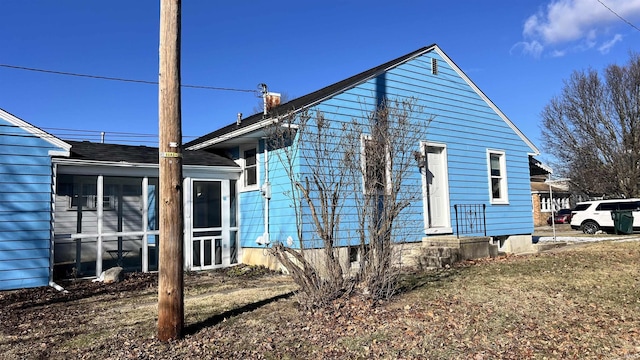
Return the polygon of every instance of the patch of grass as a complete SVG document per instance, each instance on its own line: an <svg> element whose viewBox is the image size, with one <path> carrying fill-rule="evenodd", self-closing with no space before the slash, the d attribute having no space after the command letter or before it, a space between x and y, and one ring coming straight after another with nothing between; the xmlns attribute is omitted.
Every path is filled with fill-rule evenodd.
<svg viewBox="0 0 640 360"><path fill-rule="evenodd" d="M112 335L111 331L105 329L92 332L84 332L67 340L60 345L64 348L71 349L82 349L87 348L94 344L102 342L102 340Z"/></svg>
<svg viewBox="0 0 640 360"><path fill-rule="evenodd" d="M185 324L189 330L184 339L163 344L155 339L157 308L157 294L146 289L121 292L105 291L58 302L55 294L46 293L48 300L22 304L10 295L11 303L0 300L2 320L10 320L4 328L0 327L0 358L232 358L297 359L301 358L370 359L419 359L482 358L486 359L563 358L598 359L640 357L640 242L606 242L524 256L510 256L466 262L444 271L406 274L401 283L404 292L389 301L372 306L361 299L341 300L323 311L305 311L295 306L295 298L277 297L296 288L289 278L267 275L255 277L220 272L199 274L189 278L185 291Z"/></svg>

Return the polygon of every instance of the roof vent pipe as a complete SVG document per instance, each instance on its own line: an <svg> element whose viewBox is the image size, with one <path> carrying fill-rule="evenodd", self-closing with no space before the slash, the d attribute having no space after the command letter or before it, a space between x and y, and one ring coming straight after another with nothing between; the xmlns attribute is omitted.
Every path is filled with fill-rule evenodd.
<svg viewBox="0 0 640 360"><path fill-rule="evenodd" d="M239 125L240 127L242 118L242 113L237 113L237 119L236 123L238 127Z"/></svg>

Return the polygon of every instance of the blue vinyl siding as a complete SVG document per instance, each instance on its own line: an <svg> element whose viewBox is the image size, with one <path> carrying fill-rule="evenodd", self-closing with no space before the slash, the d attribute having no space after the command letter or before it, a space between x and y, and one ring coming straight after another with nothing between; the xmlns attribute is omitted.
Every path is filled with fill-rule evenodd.
<svg viewBox="0 0 640 360"><path fill-rule="evenodd" d="M256 190L243 191L241 181L238 181L238 210L239 216L238 220L239 228L239 239L241 247L257 247L256 239L264 234L264 201L260 191ZM226 150L233 160L239 160L241 156L241 152L239 147L233 147ZM262 169L263 154L259 146L257 154L258 169ZM260 186L264 178L260 172L257 174L258 186Z"/></svg>
<svg viewBox="0 0 640 360"><path fill-rule="evenodd" d="M48 284L51 238L52 165L49 150L59 151L61 150L43 139L29 133L0 117L0 181L0 290L30 287L44 286Z"/></svg>
<svg viewBox="0 0 640 360"><path fill-rule="evenodd" d="M414 98L422 109L411 121L424 124L433 115L433 119L429 125L427 137L421 140L446 145L451 213L451 226L455 229L455 216L453 204L486 204L487 235L492 236L531 234L533 230L528 155L533 150L466 81L434 51L389 70L384 75L384 94L379 93L381 88L374 78L325 100L314 107L311 111L320 111L337 126L355 119L362 119L374 109L379 97L383 96L390 100ZM505 152L508 193L508 204L491 204L487 149ZM404 241L420 241L424 236L424 218L422 201L415 201L406 211L402 222L404 228L413 229ZM343 240L353 241L354 215L351 211L354 205L347 203L342 217ZM421 186L421 174L417 170L406 177L404 186ZM286 185L287 178L272 175L274 190ZM438 59L439 75L431 74L431 56ZM274 218L272 224L287 222L285 217L281 219ZM276 208L286 209L284 198ZM312 159L305 159L300 162L314 163ZM419 143L414 150L419 151ZM307 217L304 222L311 223ZM312 227L308 227L308 231L313 231Z"/></svg>
<svg viewBox="0 0 640 360"><path fill-rule="evenodd" d="M41 278L46 274L42 272L34 274L32 273L22 273L17 279L10 278L10 276L13 276L17 273L13 272L9 273L0 272L0 278L4 279L2 282L2 287L6 289L12 289L27 288L38 287L43 286Z"/></svg>
<svg viewBox="0 0 640 360"><path fill-rule="evenodd" d="M279 150L269 152L269 180L272 186L272 197L269 203L269 230L271 242L279 241L284 243L289 236L297 243L298 239L295 218L295 210L291 205L291 200L288 194L291 193L291 184L278 155ZM246 248L257 247L256 239L263 235L265 228L264 221L265 201L260 190L239 192L240 232L241 246ZM258 185L262 186L265 178L264 173L264 144L261 140L258 150L258 159L260 172ZM227 150L235 160L240 156L239 148L235 147Z"/></svg>
<svg viewBox="0 0 640 360"><path fill-rule="evenodd" d="M270 201L269 208L270 238L272 242L279 241L285 243L289 236L296 244L298 241L295 210L292 206L292 202L289 195L292 191L291 183L280 158L284 158L282 150L275 150L270 152L269 157L269 178L272 188L272 197ZM294 159L294 167L298 167L297 159Z"/></svg>
<svg viewBox="0 0 640 360"><path fill-rule="evenodd" d="M28 233L33 236L26 240L16 241L0 240L0 251L5 252L0 255L0 261L8 261L15 258L23 259L29 255L19 254L17 256L15 252L27 250L39 250L44 249L48 251L50 245L50 241L48 237L43 237L44 234L40 234ZM14 253L9 254L9 251L13 251ZM15 238L14 234L13 238Z"/></svg>
<svg viewBox="0 0 640 360"><path fill-rule="evenodd" d="M256 239L264 233L264 201L259 191L248 191L239 193L241 246L246 247L256 247Z"/></svg>

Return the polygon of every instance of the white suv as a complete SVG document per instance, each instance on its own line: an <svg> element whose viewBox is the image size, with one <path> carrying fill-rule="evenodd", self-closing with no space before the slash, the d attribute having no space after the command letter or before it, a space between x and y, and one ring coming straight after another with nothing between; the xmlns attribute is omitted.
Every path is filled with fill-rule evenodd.
<svg viewBox="0 0 640 360"><path fill-rule="evenodd" d="M580 229L587 234L594 234L600 230L610 231L614 229L614 222L610 211L624 210L632 211L633 219L633 229L640 228L640 199L616 199L612 200L603 200L582 202L578 203L572 211L571 229Z"/></svg>

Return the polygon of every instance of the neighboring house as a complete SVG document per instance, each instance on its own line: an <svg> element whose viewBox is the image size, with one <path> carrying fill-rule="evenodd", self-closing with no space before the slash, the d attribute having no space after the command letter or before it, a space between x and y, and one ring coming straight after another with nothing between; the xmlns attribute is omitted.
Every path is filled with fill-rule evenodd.
<svg viewBox="0 0 640 360"><path fill-rule="evenodd" d="M569 179L550 180L550 174L552 174L552 169L530 156L531 192L533 211L534 226L544 226L548 225L547 221L553 212L563 209L572 209L576 203L588 199L586 195L575 190Z"/></svg>
<svg viewBox="0 0 640 360"><path fill-rule="evenodd" d="M552 211L555 212L561 209L568 209L572 208L572 195L568 188L564 186L560 186L543 181L539 182L531 181L531 189L533 209L534 226L544 226L548 225L547 220L551 215Z"/></svg>
<svg viewBox="0 0 640 360"><path fill-rule="evenodd" d="M309 94L272 108L267 113L250 116L185 144L185 149L224 153L233 158L243 169L238 185L240 212L240 233L243 262L269 264L271 260L264 251L264 245L278 241L296 247L295 213L286 192L290 187L288 177L278 159L277 150L271 151L264 145L268 127L286 117L303 112L322 112L333 121L344 124L363 117L363 113L375 111L381 100L414 99L424 110L412 119L417 124L428 126L428 135L415 144L415 150L428 160L426 172L417 167L409 176L407 186L423 187L423 200L411 204L410 219L402 224L408 235L401 240L407 243L419 243L428 238L464 236L487 237L505 252L531 252L531 236L534 228L531 213L532 208L529 171L529 155L536 155L540 152L526 137L488 98L436 44L413 52ZM455 209L480 209L479 223L468 223ZM314 158L298 159L294 170L302 175L306 166L313 166ZM344 222L341 226L346 231L355 231ZM308 236L313 237L313 229L307 228ZM307 214L302 223L311 223ZM354 216L346 211L341 216Z"/></svg>
<svg viewBox="0 0 640 360"><path fill-rule="evenodd" d="M158 221L158 149L151 147L64 141L0 109L0 228L0 290L56 285L54 280L60 278L97 276L105 269L117 265L131 271L157 271ZM187 151L183 153L184 235L184 263L187 270L210 269L229 266L239 261L236 183L241 169L230 159L203 151Z"/></svg>
<svg viewBox="0 0 640 360"><path fill-rule="evenodd" d="M50 280L50 256L53 227L52 216L52 189L54 176L52 168L52 156L58 155L65 156L69 153L70 145L5 111L0 108L0 290L44 286L48 285Z"/></svg>

